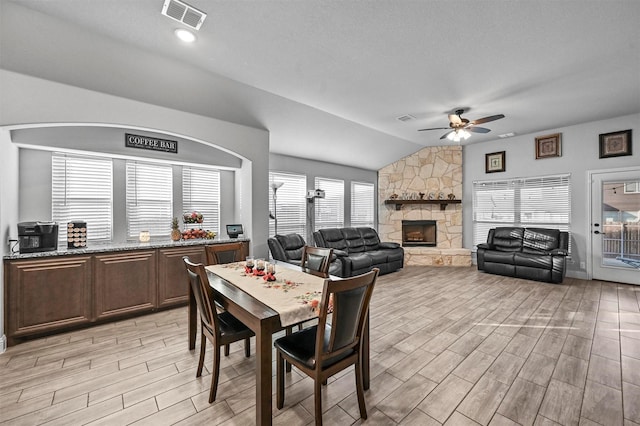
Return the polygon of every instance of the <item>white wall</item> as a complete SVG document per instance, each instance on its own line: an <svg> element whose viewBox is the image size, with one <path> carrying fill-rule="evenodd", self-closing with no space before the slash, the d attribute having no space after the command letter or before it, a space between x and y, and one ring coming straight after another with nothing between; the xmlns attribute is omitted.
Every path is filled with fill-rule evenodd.
<svg viewBox="0 0 640 426"><path fill-rule="evenodd" d="M587 257L587 246L590 242L589 208L587 204L591 186L587 179L587 172L591 170L614 169L640 165L640 150L637 139L631 156L616 157L603 159L599 159L599 134L631 129L636 139L640 136L640 113L621 117L549 130L527 135L520 135L510 138L464 146L463 153L464 174L463 179L463 244L465 248L476 249L473 245L472 217L472 182L479 180L490 180L508 178L551 175L570 172L572 188L571 203L572 214L571 221L572 247L572 256L568 264L567 276L587 278L587 269L580 268L580 262L590 263ZM535 137L562 132L562 156L535 160ZM485 174L485 154L498 151L506 151L506 172Z"/></svg>
<svg viewBox="0 0 640 426"><path fill-rule="evenodd" d="M1 128L0 130L0 168L0 255L4 256L10 254L10 246L6 244L9 238L17 239L17 228L14 226L17 221L18 191L17 193L18 181L18 150L11 142L9 132ZM6 347L6 340L4 324L4 268L0 268L0 354Z"/></svg>

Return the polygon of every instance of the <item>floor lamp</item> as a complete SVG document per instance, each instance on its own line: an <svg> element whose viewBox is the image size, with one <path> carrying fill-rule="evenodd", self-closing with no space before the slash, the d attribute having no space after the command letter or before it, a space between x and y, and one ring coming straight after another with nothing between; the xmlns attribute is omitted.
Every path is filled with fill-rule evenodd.
<svg viewBox="0 0 640 426"><path fill-rule="evenodd" d="M278 233L277 207L277 190L285 183L283 182L272 182L270 185L273 191L273 202L274 212L273 216L274 220L274 234L277 235Z"/></svg>

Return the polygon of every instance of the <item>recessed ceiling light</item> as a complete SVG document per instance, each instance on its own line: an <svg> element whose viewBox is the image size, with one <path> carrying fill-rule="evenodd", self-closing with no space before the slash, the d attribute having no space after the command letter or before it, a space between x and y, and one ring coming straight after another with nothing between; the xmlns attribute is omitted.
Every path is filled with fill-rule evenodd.
<svg viewBox="0 0 640 426"><path fill-rule="evenodd" d="M187 43L191 43L195 41L196 37L193 33L185 29L176 29L174 32L177 37L181 40Z"/></svg>

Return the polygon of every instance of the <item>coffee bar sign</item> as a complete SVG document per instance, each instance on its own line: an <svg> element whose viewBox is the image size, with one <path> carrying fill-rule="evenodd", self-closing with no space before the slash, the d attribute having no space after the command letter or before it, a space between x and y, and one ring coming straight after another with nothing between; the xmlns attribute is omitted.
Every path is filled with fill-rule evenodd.
<svg viewBox="0 0 640 426"><path fill-rule="evenodd" d="M128 147L138 148L164 152L174 153L178 153L178 142L176 141L154 138L144 136L125 133L125 146Z"/></svg>

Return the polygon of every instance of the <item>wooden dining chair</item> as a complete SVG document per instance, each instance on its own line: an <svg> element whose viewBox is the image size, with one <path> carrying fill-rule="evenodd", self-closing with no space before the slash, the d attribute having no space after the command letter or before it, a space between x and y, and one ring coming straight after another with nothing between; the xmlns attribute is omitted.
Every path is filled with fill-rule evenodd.
<svg viewBox="0 0 640 426"><path fill-rule="evenodd" d="M375 268L371 271L362 275L334 281L329 279L325 280L322 296L319 306L319 319L316 325L275 340L277 373L277 409L283 409L285 386L284 380L285 361L290 363L314 380L314 397L316 425L322 425L322 384L331 376L352 365L355 366L356 390L361 418L367 419L362 372L362 339L370 301L379 270Z"/></svg>
<svg viewBox="0 0 640 426"><path fill-rule="evenodd" d="M333 251L333 249L329 248L314 247L305 245L303 249L301 261L301 268L317 272L322 276L326 278L330 275L328 273Z"/></svg>
<svg viewBox="0 0 640 426"><path fill-rule="evenodd" d="M254 336L254 332L231 314L225 311L218 314L213 301L212 292L204 265L191 262L188 257L184 255L183 260L186 267L190 285L194 294L201 321L201 331L200 354L196 377L201 377L203 367L207 340L211 341L213 348L213 365L212 378L209 399L209 403L213 402L216 397L220 366L220 348L225 345L225 355L228 355L228 344L241 340L245 340L245 356L250 357L250 337Z"/></svg>
<svg viewBox="0 0 640 426"><path fill-rule="evenodd" d="M241 261L245 259L244 250L244 245L241 241L236 243L227 243L206 245L205 249L208 265L231 263Z"/></svg>

